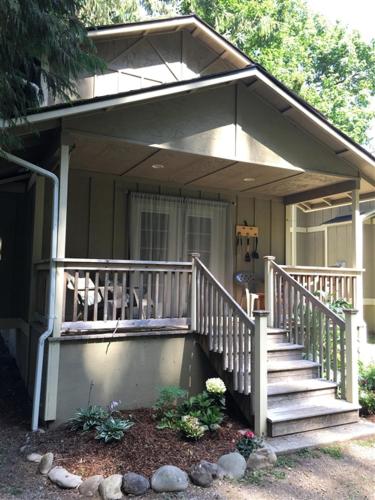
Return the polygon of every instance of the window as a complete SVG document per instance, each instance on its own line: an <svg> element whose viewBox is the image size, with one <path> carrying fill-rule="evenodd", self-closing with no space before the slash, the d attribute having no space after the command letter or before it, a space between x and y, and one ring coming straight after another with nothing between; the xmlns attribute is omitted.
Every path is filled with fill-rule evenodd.
<svg viewBox="0 0 375 500"><path fill-rule="evenodd" d="M188 215L187 220L186 234L187 244L187 254L190 255L194 252L198 252L202 261L208 266L210 266L211 245L212 235L212 222L211 218L207 217L192 216Z"/></svg>
<svg viewBox="0 0 375 500"><path fill-rule="evenodd" d="M169 215L165 213L161 213L144 211L141 214L140 241L140 260L153 260L158 261L167 260L169 231Z"/></svg>

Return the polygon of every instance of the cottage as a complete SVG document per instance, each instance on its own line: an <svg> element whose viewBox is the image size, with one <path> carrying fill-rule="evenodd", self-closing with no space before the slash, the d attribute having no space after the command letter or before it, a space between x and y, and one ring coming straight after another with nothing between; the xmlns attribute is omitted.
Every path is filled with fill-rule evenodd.
<svg viewBox="0 0 375 500"><path fill-rule="evenodd" d="M40 422L59 423L70 417L76 407L119 399L126 409L153 404L158 386L178 384L196 393L207 375L215 370L224 378L247 419L254 420L256 431L274 436L356 421L358 417L356 370L358 328L362 339L366 331L364 318L374 303L364 305L361 204L375 199L375 158L333 126L324 117L194 15L183 17L90 29L88 33L108 67L104 74L84 75L78 83L80 97L71 103L55 103L46 94L44 106L28 115L29 126L19 123L18 132L24 139L24 149L1 159L0 201L1 275L0 328L11 348L33 402L33 429ZM345 245L345 254L330 255L331 239L319 244L310 213L327 206L333 211L324 221L323 234L328 234L335 204L347 205L351 226L346 226L349 245ZM330 309L318 292L347 300L359 311L347 310L345 320ZM326 267L344 259L345 267Z"/></svg>

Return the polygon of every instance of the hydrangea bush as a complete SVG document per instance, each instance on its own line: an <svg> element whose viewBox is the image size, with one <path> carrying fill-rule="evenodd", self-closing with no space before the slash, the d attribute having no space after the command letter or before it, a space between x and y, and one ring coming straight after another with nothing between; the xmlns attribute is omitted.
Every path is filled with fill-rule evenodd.
<svg viewBox="0 0 375 500"><path fill-rule="evenodd" d="M208 393L221 396L225 394L226 390L226 387L223 381L219 378L211 378L206 380L206 389Z"/></svg>

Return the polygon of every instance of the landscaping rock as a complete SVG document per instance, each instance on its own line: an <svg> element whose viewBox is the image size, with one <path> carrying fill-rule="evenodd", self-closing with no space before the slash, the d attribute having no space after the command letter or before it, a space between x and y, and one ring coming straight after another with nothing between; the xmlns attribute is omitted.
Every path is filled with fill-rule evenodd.
<svg viewBox="0 0 375 500"><path fill-rule="evenodd" d="M99 488L99 492L103 500L118 500L123 497L121 489L123 476L120 474L115 474L106 478L100 483Z"/></svg>
<svg viewBox="0 0 375 500"><path fill-rule="evenodd" d="M30 462L36 463L40 463L42 458L42 455L37 453L31 453L27 455L26 460Z"/></svg>
<svg viewBox="0 0 375 500"><path fill-rule="evenodd" d="M223 479L225 475L225 471L217 464L203 460L198 464L204 467L212 476L215 479Z"/></svg>
<svg viewBox="0 0 375 500"><path fill-rule="evenodd" d="M277 460L277 457L272 447L268 445L264 445L264 447L258 449L253 452L249 457L247 461L247 469L252 470L259 470L268 468L273 467Z"/></svg>
<svg viewBox="0 0 375 500"><path fill-rule="evenodd" d="M53 464L54 457L53 453L49 452L42 456L40 461L39 464L38 471L42 474L46 476L51 469Z"/></svg>
<svg viewBox="0 0 375 500"><path fill-rule="evenodd" d="M189 483L188 479L188 475L183 471L177 467L170 465L166 465L159 468L153 475L151 481L151 486L154 491L159 492L174 492L183 491L187 489Z"/></svg>
<svg viewBox="0 0 375 500"><path fill-rule="evenodd" d="M205 466L200 463L193 466L191 467L189 475L191 480L195 485L203 487L209 487L213 482L213 476L209 470Z"/></svg>
<svg viewBox="0 0 375 500"><path fill-rule="evenodd" d="M54 483L60 487L66 489L70 489L77 488L82 482L81 476L75 475L69 472L64 468L60 466L56 466L50 470L48 474L48 478Z"/></svg>
<svg viewBox="0 0 375 500"><path fill-rule="evenodd" d="M231 452L233 453L226 454L220 457L218 461L218 465L224 470L225 476L231 479L240 479L244 476L246 469L246 461L240 453L236 452Z"/></svg>
<svg viewBox="0 0 375 500"><path fill-rule="evenodd" d="M124 493L129 494L136 496L143 495L150 487L150 483L148 479L142 475L131 472L124 474L122 481L122 489Z"/></svg>
<svg viewBox="0 0 375 500"><path fill-rule="evenodd" d="M94 497L98 498L99 496L99 486L104 479L105 478L101 475L95 475L88 478L81 483L79 487L79 491L82 496L91 498Z"/></svg>

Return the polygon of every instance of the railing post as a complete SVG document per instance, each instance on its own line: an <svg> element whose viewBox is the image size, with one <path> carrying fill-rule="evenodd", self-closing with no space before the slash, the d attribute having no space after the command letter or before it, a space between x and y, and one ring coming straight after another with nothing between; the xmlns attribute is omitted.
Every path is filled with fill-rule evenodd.
<svg viewBox="0 0 375 500"><path fill-rule="evenodd" d="M346 327L345 325L346 341L346 371L347 375L346 386L346 400L354 404L358 404L359 400L358 389L358 350L359 346L358 339L358 310L350 309L344 310Z"/></svg>
<svg viewBox="0 0 375 500"><path fill-rule="evenodd" d="M192 253L192 269L191 292L191 327L192 331L197 331L197 276L196 259L200 257L200 253Z"/></svg>
<svg viewBox="0 0 375 500"><path fill-rule="evenodd" d="M274 272L272 264L275 259L275 256L264 256L265 268L265 288L264 292L265 302L265 310L269 311L268 320L268 326L273 328L274 324Z"/></svg>
<svg viewBox="0 0 375 500"><path fill-rule="evenodd" d="M252 345L251 362L252 370L251 395L254 418L254 428L256 435L261 436L267 434L267 323L268 311L254 311L255 325L254 341Z"/></svg>

